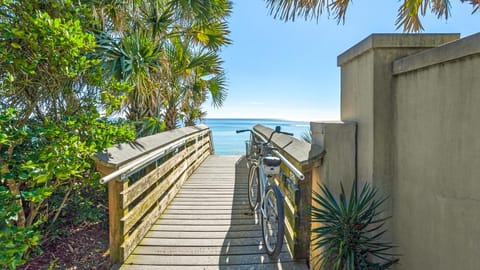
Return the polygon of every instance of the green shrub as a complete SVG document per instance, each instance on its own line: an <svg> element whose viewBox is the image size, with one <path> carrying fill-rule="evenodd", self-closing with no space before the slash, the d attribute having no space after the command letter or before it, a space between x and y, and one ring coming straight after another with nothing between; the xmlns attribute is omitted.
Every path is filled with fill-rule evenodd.
<svg viewBox="0 0 480 270"><path fill-rule="evenodd" d="M374 269L388 269L398 261L390 250L395 246L381 239L386 230L382 228L388 218L381 218L382 211L378 209L386 199L376 199L377 190L368 184L364 184L359 195L356 189L357 184L353 183L350 195L348 200L342 185L338 201L324 184L320 186L321 194L314 192L313 201L319 206L312 206L312 221L320 226L312 230L314 250L319 248L320 252L316 267L339 270Z"/></svg>
<svg viewBox="0 0 480 270"><path fill-rule="evenodd" d="M0 186L3 192L1 201L0 216L8 217L2 228L2 237L10 240L5 242L4 248L0 250L0 257L8 261L8 265L14 267L19 264L23 263L22 254L31 247L38 244L38 232L45 236L63 213L69 210L73 213L81 213L73 223L88 220L94 220L102 217L101 212L95 211L97 204L94 198L99 193L105 196L104 188L97 193L99 175L95 171L94 161L90 158L96 153L110 146L115 142L132 140L134 136L134 129L130 126L123 123L116 123L100 118L95 109L54 122L47 118L41 122L32 118L24 125L20 127L14 110L0 110L0 158L2 165L0 169Z"/></svg>
<svg viewBox="0 0 480 270"><path fill-rule="evenodd" d="M19 208L15 201L15 197L11 194L9 190L2 186L0 186L0 265L7 267L10 269L14 269L25 262L24 258L24 254L29 248L39 245L40 235L32 226L23 228L20 228L14 225Z"/></svg>

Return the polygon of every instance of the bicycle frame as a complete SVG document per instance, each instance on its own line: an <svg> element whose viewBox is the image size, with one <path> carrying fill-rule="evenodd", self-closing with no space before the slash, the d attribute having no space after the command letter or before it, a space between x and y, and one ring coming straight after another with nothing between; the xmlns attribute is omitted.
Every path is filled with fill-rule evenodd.
<svg viewBox="0 0 480 270"><path fill-rule="evenodd" d="M259 160L252 163L252 165L258 168L258 176L260 180L260 186L259 184L260 190L260 204L259 202L260 209L262 216L266 216L265 210L264 201L266 193L266 190L269 184L273 184L274 179L275 175L270 175L266 174L264 169L263 162L263 156L260 156Z"/></svg>

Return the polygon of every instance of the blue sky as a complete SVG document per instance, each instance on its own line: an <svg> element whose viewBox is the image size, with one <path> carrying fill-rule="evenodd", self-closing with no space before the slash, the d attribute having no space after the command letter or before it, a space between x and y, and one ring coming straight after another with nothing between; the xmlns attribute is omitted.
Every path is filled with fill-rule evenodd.
<svg viewBox="0 0 480 270"><path fill-rule="evenodd" d="M233 0L234 6L229 22L233 44L223 49L222 56L228 79L228 97L223 107L218 110L206 105L209 118L270 118L307 121L322 120L338 120L340 116L340 70L337 66L337 56L372 33L401 33L395 28L396 13L400 2L393 0L373 0L352 2L347 13L345 24L338 24L324 14L318 22L299 19L294 22L283 22L270 16L263 0ZM460 0L452 0L452 16L448 21L436 19L435 15L429 14L422 20L426 33L461 33L463 37L479 31L480 13L471 15L472 7L467 4L461 4Z"/></svg>

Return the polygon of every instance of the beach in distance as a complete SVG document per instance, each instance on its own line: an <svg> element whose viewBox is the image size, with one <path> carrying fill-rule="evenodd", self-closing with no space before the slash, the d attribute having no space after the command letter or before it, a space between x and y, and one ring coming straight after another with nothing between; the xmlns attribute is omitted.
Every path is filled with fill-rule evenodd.
<svg viewBox="0 0 480 270"><path fill-rule="evenodd" d="M302 134L306 132L310 129L309 122L293 121L273 119L232 119L208 118L201 122L211 128L213 134L213 138L215 153L217 155L241 155L245 153L245 141L249 139L249 133L242 133L238 134L234 131L242 129L252 129L254 125L259 124L272 128L280 125L282 131L293 133L296 138L301 138Z"/></svg>

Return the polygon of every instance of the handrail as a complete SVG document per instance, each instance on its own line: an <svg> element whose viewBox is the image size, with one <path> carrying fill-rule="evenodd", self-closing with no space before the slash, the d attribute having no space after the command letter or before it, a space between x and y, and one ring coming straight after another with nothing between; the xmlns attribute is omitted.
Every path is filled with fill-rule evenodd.
<svg viewBox="0 0 480 270"><path fill-rule="evenodd" d="M105 184L119 176L122 175L128 174L134 171L148 163L158 158L158 156L164 154L173 148L175 148L183 144L187 141L193 137L196 137L203 134L208 132L207 130L202 132L193 134L178 140L170 143L152 152L144 157L139 159L120 169L100 179L99 181L101 184Z"/></svg>
<svg viewBox="0 0 480 270"><path fill-rule="evenodd" d="M108 183L110 257L113 263L121 263L128 257L158 218L176 196L187 179L202 163L212 152L211 130L207 126L201 125L194 127L187 127L169 132L161 133L139 139L133 144L124 144L108 149L106 153L102 152L102 156L96 159L98 170L103 173L101 183ZM133 181L124 181L129 180L128 176L138 172L138 177ZM156 162L161 158L161 162Z"/></svg>
<svg viewBox="0 0 480 270"><path fill-rule="evenodd" d="M272 152L278 157L279 157L286 166L301 180L304 180L305 178L302 172L298 169L286 158L277 150L273 150ZM267 140L264 136L264 135L255 130L253 130L254 133L265 142L267 142Z"/></svg>

